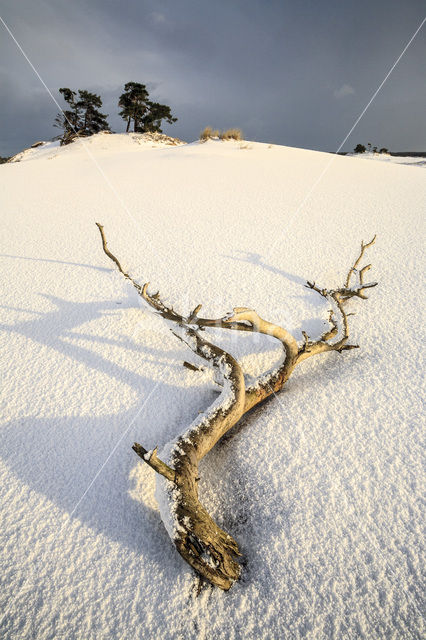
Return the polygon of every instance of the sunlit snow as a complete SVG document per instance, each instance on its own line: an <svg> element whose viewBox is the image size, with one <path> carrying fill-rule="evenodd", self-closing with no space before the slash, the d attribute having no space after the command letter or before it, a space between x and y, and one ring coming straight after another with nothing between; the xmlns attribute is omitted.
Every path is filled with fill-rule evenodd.
<svg viewBox="0 0 426 640"><path fill-rule="evenodd" d="M214 141L177 146L142 143L131 135L99 135L62 148L50 143L34 149L19 161L0 166L1 218L1 423L0 437L1 545L0 636L5 639L110 640L114 638L248 640L300 638L419 638L423 635L422 528L422 373L424 336L422 332L423 222L426 211L425 169L390 161L377 162L267 144ZM328 288L341 286L363 240L378 239L366 256L376 288L367 291L368 300L350 300L350 333L359 350L318 356L300 364L281 393L253 411L219 442L200 465L200 497L213 519L236 539L243 554L242 579L227 593L205 586L196 598L197 581L170 541L156 502L154 471L131 451L134 440L149 450L169 443L208 409L220 392L208 367L196 372L183 367L184 360L202 364L160 318L154 316L103 253L95 221L102 222L111 250L139 283L148 282L184 315L202 302L205 317L222 317L236 306L249 306L265 319L282 325L301 343L303 330L316 339L327 325L328 307L320 295L304 287L306 279ZM246 376L257 376L276 365L282 352L271 336L210 330L209 337L241 360ZM332 157L333 161L308 200L304 200Z"/></svg>

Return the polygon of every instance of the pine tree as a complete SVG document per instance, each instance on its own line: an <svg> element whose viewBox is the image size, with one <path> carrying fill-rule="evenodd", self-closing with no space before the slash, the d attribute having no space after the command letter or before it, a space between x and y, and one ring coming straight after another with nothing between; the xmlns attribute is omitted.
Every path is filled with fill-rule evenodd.
<svg viewBox="0 0 426 640"><path fill-rule="evenodd" d="M132 82L128 82L124 87L124 93L120 96L118 105L122 108L119 114L123 119L127 121L126 132L128 132L133 120L133 131L142 133L150 131L156 131L161 132L161 124L162 120L166 120L170 125L178 120L172 116L170 107L149 100L149 93L144 84Z"/></svg>
<svg viewBox="0 0 426 640"><path fill-rule="evenodd" d="M162 120L166 120L170 124L171 124L177 121L177 118L172 116L170 107L166 105L161 104L154 102L149 102L149 111L145 116L143 120L144 128L145 131L156 132L162 133L161 124Z"/></svg>
<svg viewBox="0 0 426 640"><path fill-rule="evenodd" d="M119 115L127 121L126 133L130 128L131 122L133 119L135 132L139 130L140 124L148 109L148 98L149 94L145 85L133 82L128 82L124 87L124 93L120 96L118 104L121 109Z"/></svg>
<svg viewBox="0 0 426 640"><path fill-rule="evenodd" d="M357 153L364 153L366 151L366 147L363 145L359 143L358 143L356 147L354 148L354 152Z"/></svg>
<svg viewBox="0 0 426 640"><path fill-rule="evenodd" d="M109 131L110 129L106 119L107 115L101 113L99 109L102 105L102 100L99 96L86 90L78 90L78 100L76 100L77 93L68 88L60 88L59 91L63 96L70 108L62 112L56 116L54 125L64 131L58 138L61 140L61 145L71 143L75 137L82 136L88 136L103 130Z"/></svg>
<svg viewBox="0 0 426 640"><path fill-rule="evenodd" d="M86 90L79 90L79 98L78 105L82 113L82 125L83 135L91 135L104 130L110 130L107 120L106 121L107 116L99 111L102 106L102 100L99 96Z"/></svg>
<svg viewBox="0 0 426 640"><path fill-rule="evenodd" d="M61 144L67 144L67 141L71 142L71 137L79 131L80 127L80 109L75 99L77 93L68 88L60 88L59 92L63 95L64 99L70 107L70 109L64 110L56 116L54 126L63 130L63 134L57 137L61 140Z"/></svg>

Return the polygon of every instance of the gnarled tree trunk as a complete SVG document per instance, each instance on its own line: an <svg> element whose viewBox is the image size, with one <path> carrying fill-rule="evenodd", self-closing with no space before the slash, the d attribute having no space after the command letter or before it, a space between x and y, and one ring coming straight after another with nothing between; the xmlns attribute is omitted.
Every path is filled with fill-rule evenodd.
<svg viewBox="0 0 426 640"><path fill-rule="evenodd" d="M376 282L364 283L364 276L371 266L358 267L366 249L375 242L375 237L368 243L362 243L360 252L355 262L348 272L345 283L342 287L334 290L322 289L309 281L306 286L325 298L330 304L330 329L314 342L305 332L303 345L299 346L294 337L283 328L260 318L256 312L247 308L236 308L221 319L199 318L200 304L185 318L163 303L158 293L148 294L148 283L142 286L123 270L118 259L109 251L102 225L96 222L101 235L104 252L115 264L124 277L131 282L143 299L162 317L174 323L172 330L191 350L211 364L222 387L220 395L204 414L195 420L184 433L163 448L160 460L156 450L148 452L138 442L133 445L135 452L157 472L157 495L164 523L179 553L199 574L221 589L228 590L240 575L240 567L235 557L240 555L236 541L214 522L198 499L198 466L200 461L224 434L248 411L274 393L280 391L296 366L308 357L329 351L343 352L358 347L348 343L349 336L348 317L344 306L353 297L366 299L365 290L375 286ZM241 366L230 354L207 340L202 330L209 327L262 333L272 336L281 342L283 351L279 366L261 375L252 385L246 386Z"/></svg>

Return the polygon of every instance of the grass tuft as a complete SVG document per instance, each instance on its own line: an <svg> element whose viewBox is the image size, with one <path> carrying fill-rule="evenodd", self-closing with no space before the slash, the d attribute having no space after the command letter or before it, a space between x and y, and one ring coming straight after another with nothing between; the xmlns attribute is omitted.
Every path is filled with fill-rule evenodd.
<svg viewBox="0 0 426 640"><path fill-rule="evenodd" d="M214 129L210 126L206 126L201 132L199 137L200 141L204 142L210 139L217 138L219 137L219 131L217 130L212 130Z"/></svg>
<svg viewBox="0 0 426 640"><path fill-rule="evenodd" d="M218 137L222 140L231 140L231 139L235 140L240 141L243 139L241 130L237 128L232 128L221 132Z"/></svg>
<svg viewBox="0 0 426 640"><path fill-rule="evenodd" d="M234 140L239 141L243 140L243 135L241 130L237 128L231 128L225 131L221 131L214 129L210 126L206 126L200 134L199 138L201 142L205 142L211 139L219 139L224 141L229 140Z"/></svg>

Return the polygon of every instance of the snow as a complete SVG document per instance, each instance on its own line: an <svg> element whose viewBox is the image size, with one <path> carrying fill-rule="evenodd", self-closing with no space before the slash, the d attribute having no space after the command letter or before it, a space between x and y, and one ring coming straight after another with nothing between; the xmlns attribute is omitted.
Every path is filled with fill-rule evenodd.
<svg viewBox="0 0 426 640"><path fill-rule="evenodd" d="M143 638L219 640L297 638L419 638L423 636L423 420L422 237L426 198L425 174L418 167L337 156L301 209L304 198L330 161L329 154L265 144L213 141L176 146L137 144L131 135L101 135L64 147L37 147L24 161L0 166L1 220L1 423L0 439L1 545L0 634L3 639L80 639ZM135 440L149 450L173 440L216 400L219 391L208 371L190 371L181 364L195 357L159 317L153 315L103 253L95 221L103 223L110 249L138 282L150 281L184 315L203 302L203 316L221 317L238 305L255 309L262 318L281 324L301 342L303 329L313 340L325 330L328 306L322 297L303 286L307 279L332 289L342 284L361 244L377 233L377 242L365 255L377 287L368 291L369 301L350 300L350 340L361 348L342 354L330 353L307 360L295 370L282 393L248 415L200 463L200 498L214 520L237 540L243 554L242 579L227 593L205 586L197 598L195 576L176 551L161 520L155 496L155 472L130 449ZM241 360L247 375L257 376L280 360L280 347L270 336L214 329L207 335Z"/></svg>
<svg viewBox="0 0 426 640"><path fill-rule="evenodd" d="M147 133L111 134L108 132L103 132L87 138L80 138L76 140L70 145L60 147L59 140L44 142L39 146L31 147L13 156L8 162L12 163L38 159L52 159L59 156L63 157L70 153L71 155L75 156L76 152L84 151L90 155L93 150L98 155L105 151L108 155L115 151L122 152L125 150L138 152L140 146L147 148L163 148L169 146L176 146L186 144L178 139L167 136L163 134L153 133Z"/></svg>
<svg viewBox="0 0 426 640"><path fill-rule="evenodd" d="M369 151L360 154L348 153L346 157L354 157L365 160L373 160L383 162L388 162L396 164L401 164L414 166L422 168L426 168L426 158L421 156L394 156L385 153L381 154L376 152L367 152Z"/></svg>

